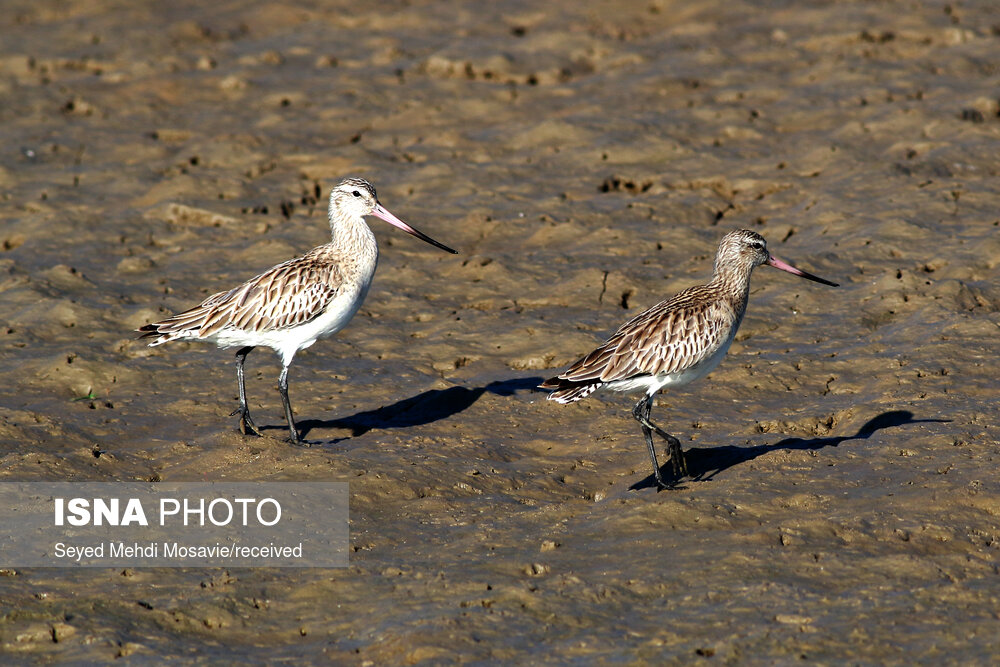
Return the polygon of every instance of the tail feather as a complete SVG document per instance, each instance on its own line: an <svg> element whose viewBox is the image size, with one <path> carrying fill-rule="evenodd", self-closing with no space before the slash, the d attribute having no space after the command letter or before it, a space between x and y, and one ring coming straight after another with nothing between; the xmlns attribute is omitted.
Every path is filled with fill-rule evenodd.
<svg viewBox="0 0 1000 667"><path fill-rule="evenodd" d="M159 329L159 323L151 323L142 326L135 331L141 333L137 338L142 339L156 337L161 335L161 331Z"/></svg>
<svg viewBox="0 0 1000 667"><path fill-rule="evenodd" d="M155 338L155 340L149 342L149 346L157 346L170 341L190 335L191 331L180 330L174 329L166 325L168 321L163 321L146 324L135 331L140 332L139 339Z"/></svg>
<svg viewBox="0 0 1000 667"><path fill-rule="evenodd" d="M556 389L546 397L549 400L553 400L561 404L565 404L578 401L588 396L604 385L602 382L576 382L558 377L554 377L540 384L538 388L549 389Z"/></svg>

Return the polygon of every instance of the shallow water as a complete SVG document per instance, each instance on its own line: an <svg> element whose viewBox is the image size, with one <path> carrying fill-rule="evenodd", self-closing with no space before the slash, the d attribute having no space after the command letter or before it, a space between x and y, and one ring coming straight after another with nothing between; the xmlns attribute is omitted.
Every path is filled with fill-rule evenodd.
<svg viewBox="0 0 1000 667"><path fill-rule="evenodd" d="M999 16L992 2L688 3L456 3L230 3L61 3L9 2L0 23L0 356L7 390L0 397L0 479L117 480L342 480L351 482L352 566L346 570L27 570L5 572L0 629L4 652L32 660L104 661L119 655L391 664L461 662L828 662L992 661L997 655L1000 430L996 424L1000 241L997 188ZM347 174L369 177L389 210L462 253L452 257L373 221L383 260L368 300L348 329L298 355L290 375L292 402L311 448L287 445L276 383L278 363L266 350L250 355L248 391L266 438L247 440L235 433L232 353L187 343L148 349L130 331L326 240L325 196ZM628 316L709 275L717 241L738 226L761 231L776 256L843 285L835 290L763 268L755 273L749 312L728 358L706 381L661 397L653 416L682 440L693 478L657 494L628 398L598 396L568 407L548 403L531 387L589 349Z"/></svg>

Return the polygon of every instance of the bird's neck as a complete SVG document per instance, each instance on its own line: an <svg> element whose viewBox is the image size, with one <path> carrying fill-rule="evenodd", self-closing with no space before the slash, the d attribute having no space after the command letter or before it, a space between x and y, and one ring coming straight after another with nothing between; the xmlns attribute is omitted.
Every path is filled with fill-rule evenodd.
<svg viewBox="0 0 1000 667"><path fill-rule="evenodd" d="M374 236L363 217L331 213L329 219L331 234L331 245L345 250L349 250L359 253L368 252L377 252L377 247Z"/></svg>
<svg viewBox="0 0 1000 667"><path fill-rule="evenodd" d="M717 267L710 284L718 290L722 298L729 302L733 309L740 319L745 311L748 299L752 267L733 266Z"/></svg>

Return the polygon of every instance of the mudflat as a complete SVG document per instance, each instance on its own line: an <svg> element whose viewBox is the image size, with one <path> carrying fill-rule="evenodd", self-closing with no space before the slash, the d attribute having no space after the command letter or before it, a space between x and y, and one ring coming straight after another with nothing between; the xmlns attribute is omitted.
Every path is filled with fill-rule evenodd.
<svg viewBox="0 0 1000 667"><path fill-rule="evenodd" d="M128 655L208 662L238 659L358 664L579 663L993 662L1000 654L1000 493L997 362L1000 351L999 18L994 2L758 2L230 3L13 0L0 17L0 462L1 480L350 481L351 567L340 570L216 569L3 570L0 633L4 653L25 660L104 661ZM280 363L264 349L246 363L251 407L265 438L245 438L235 431L236 382L232 352L184 342L150 349L132 331L328 240L325 196L348 174L369 178L393 213L461 253L452 257L372 219L383 253L369 298L347 329L299 354L291 371L292 402L308 448L288 444L276 381ZM661 396L653 414L685 447L691 477L657 493L630 399L600 394L568 407L547 402L534 386L590 349L630 316L685 287L708 279L718 239L736 227L761 232L774 255L842 285L834 290L762 266L753 277L749 311L728 357L705 381Z"/></svg>

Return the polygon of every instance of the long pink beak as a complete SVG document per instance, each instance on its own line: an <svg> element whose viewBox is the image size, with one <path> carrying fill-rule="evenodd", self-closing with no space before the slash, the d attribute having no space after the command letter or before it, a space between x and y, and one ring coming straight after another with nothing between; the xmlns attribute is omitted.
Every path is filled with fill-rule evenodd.
<svg viewBox="0 0 1000 667"><path fill-rule="evenodd" d="M782 261L776 258L772 255L765 263L773 267L790 273L819 283L835 287L839 285L801 270Z"/></svg>
<svg viewBox="0 0 1000 667"><path fill-rule="evenodd" d="M438 242L400 220L386 209L379 203L376 204L371 214L434 246L453 254L457 254L457 251Z"/></svg>

